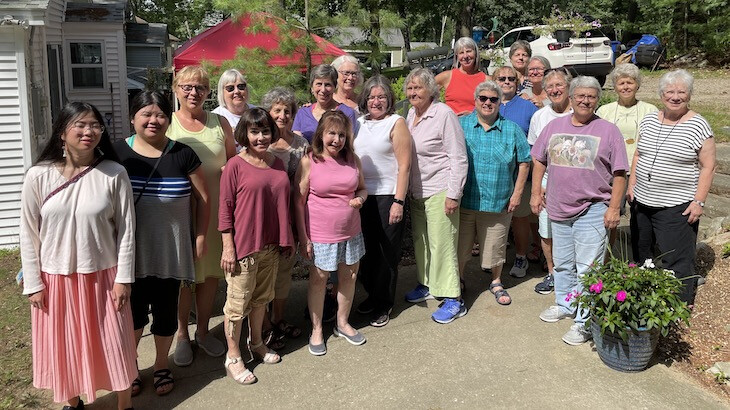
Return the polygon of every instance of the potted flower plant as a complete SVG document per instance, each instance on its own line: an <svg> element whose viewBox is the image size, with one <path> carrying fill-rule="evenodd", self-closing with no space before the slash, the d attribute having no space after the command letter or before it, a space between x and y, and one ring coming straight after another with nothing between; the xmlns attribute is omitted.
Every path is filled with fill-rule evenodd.
<svg viewBox="0 0 730 410"><path fill-rule="evenodd" d="M586 325L590 327L598 355L607 366L622 371L640 371L646 368L655 350L660 334L666 336L672 326L682 322L688 325L690 313L686 303L680 300L678 295L682 284L671 271L656 267L652 260L648 259L640 266L634 263L629 263L612 256L605 264L594 263L588 273L581 278L584 292L569 295L575 304L589 310L589 318Z"/></svg>
<svg viewBox="0 0 730 410"><path fill-rule="evenodd" d="M579 37L585 32L588 36L591 29L602 27L599 20L587 21L585 17L577 13L567 13L563 12L557 8L553 8L550 16L546 18L543 25L535 27L532 31L537 35L553 36L558 42L563 43L569 42L571 37Z"/></svg>

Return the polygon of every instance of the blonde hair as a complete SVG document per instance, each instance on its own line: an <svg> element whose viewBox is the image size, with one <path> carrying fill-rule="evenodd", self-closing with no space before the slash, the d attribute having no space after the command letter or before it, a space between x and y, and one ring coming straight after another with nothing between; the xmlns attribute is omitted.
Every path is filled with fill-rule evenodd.
<svg viewBox="0 0 730 410"><path fill-rule="evenodd" d="M200 66L194 65L183 67L177 74L176 74L172 84L174 88L183 83L193 80L197 80L204 85L210 89L209 73L205 69Z"/></svg>

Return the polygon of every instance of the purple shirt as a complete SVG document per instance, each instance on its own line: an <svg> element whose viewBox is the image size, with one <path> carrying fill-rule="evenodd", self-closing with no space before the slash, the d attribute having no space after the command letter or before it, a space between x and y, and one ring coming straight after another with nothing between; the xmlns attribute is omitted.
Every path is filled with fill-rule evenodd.
<svg viewBox="0 0 730 410"><path fill-rule="evenodd" d="M464 133L457 116L447 105L439 102L433 102L426 111L418 124L414 125L416 115L414 107L409 110L406 122L413 139L413 154L410 177L410 191L413 197L417 199L427 198L446 190L447 197L456 200L461 198L467 174L468 166Z"/></svg>
<svg viewBox="0 0 730 410"><path fill-rule="evenodd" d="M619 171L628 171L629 167L623 137L618 128L613 124L596 116L583 126L572 125L572 115L553 119L541 132L531 151L534 159L548 166L550 171L547 183L546 198L547 212L551 220L567 220L578 215L595 202L607 202L611 199L613 173Z"/></svg>
<svg viewBox="0 0 730 410"><path fill-rule="evenodd" d="M293 123L292 130L296 132L300 132L305 139L310 143L318 125L318 121L314 116L312 111L315 105L314 104L308 107L304 107L298 110ZM357 113L352 109L344 104L339 104L336 109L346 114L350 121L353 128L354 135L356 135L359 129L359 124L357 121Z"/></svg>

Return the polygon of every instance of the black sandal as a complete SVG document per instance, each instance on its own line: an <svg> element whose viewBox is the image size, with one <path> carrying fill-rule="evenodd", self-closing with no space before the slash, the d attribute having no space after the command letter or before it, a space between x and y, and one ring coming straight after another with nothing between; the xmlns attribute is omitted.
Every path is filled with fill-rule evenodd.
<svg viewBox="0 0 730 410"><path fill-rule="evenodd" d="M288 338L295 339L301 336L302 332L301 328L294 325L290 324L284 320L280 320L276 326L279 331Z"/></svg>
<svg viewBox="0 0 730 410"><path fill-rule="evenodd" d="M496 282L489 285L489 291L494 295L497 302L501 305L505 306L511 304L512 300L511 297L501 282ZM509 301L505 303L501 302L500 299L501 297L505 297L509 298ZM497 287L502 287L502 289L495 291L493 290Z"/></svg>
<svg viewBox="0 0 730 410"><path fill-rule="evenodd" d="M153 373L154 380L153 385L155 389L158 396L163 396L170 393L173 389L171 388L170 390L160 393L159 388L172 384L174 389L174 380L170 369L160 369Z"/></svg>
<svg viewBox="0 0 730 410"><path fill-rule="evenodd" d="M135 378L131 385L131 397L135 397L141 393L142 383L141 379L138 377L139 378Z"/></svg>
<svg viewBox="0 0 730 410"><path fill-rule="evenodd" d="M63 410L83 410L84 408L84 402L80 399L79 398L79 403L74 407L69 405L65 405L62 409Z"/></svg>

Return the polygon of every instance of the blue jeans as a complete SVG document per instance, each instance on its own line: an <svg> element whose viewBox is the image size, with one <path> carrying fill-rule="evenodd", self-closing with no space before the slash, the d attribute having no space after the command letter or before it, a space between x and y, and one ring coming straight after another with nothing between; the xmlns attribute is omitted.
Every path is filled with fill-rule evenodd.
<svg viewBox="0 0 730 410"><path fill-rule="evenodd" d="M590 268L591 264L595 261L602 263L605 255L608 237L606 228L604 224L604 215L608 207L606 203L599 202L593 204L583 212L572 219L562 221L550 220L553 238L554 284L556 303L564 313L574 314L576 310L571 301L565 301L569 293L583 292L583 287L579 280ZM579 305L575 319L575 323L584 323L588 315L588 310Z"/></svg>

